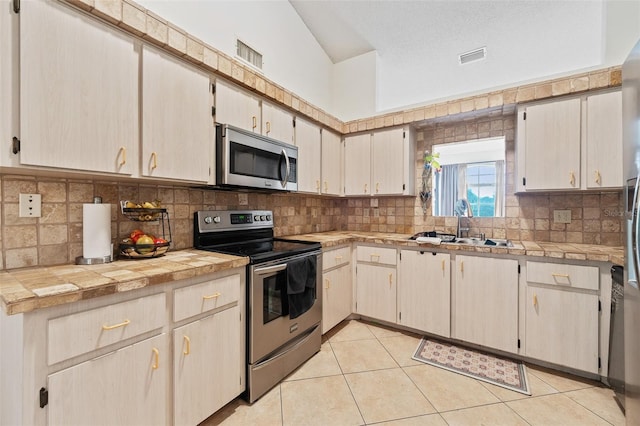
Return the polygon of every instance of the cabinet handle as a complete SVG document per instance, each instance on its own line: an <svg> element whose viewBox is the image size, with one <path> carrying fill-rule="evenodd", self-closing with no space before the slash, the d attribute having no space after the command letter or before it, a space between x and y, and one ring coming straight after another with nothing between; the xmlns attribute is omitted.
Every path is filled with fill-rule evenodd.
<svg viewBox="0 0 640 426"><path fill-rule="evenodd" d="M367 193L368 191L368 184L364 184L364 193Z"/></svg>
<svg viewBox="0 0 640 426"><path fill-rule="evenodd" d="M126 164L126 149L125 147L121 147L119 151L119 155L121 156L121 160L119 163L119 167L121 167Z"/></svg>
<svg viewBox="0 0 640 426"><path fill-rule="evenodd" d="M343 256L339 255L335 256L336 263L337 262L343 259Z"/></svg>
<svg viewBox="0 0 640 426"><path fill-rule="evenodd" d="M183 352L184 355L189 355L190 353L190 339L188 336L184 335L183 338L186 345L186 347L184 351Z"/></svg>
<svg viewBox="0 0 640 426"><path fill-rule="evenodd" d="M569 274L552 273L551 275L555 278L569 278Z"/></svg>
<svg viewBox="0 0 640 426"><path fill-rule="evenodd" d="M316 191L320 192L320 181L318 180L316 180Z"/></svg>
<svg viewBox="0 0 640 426"><path fill-rule="evenodd" d="M152 369L154 369L154 370L159 368L159 351L158 349L154 347L152 350L154 354L154 364L152 365Z"/></svg>
<svg viewBox="0 0 640 426"><path fill-rule="evenodd" d="M221 296L221 294L222 293L218 292L211 295L203 296L203 298L204 300L215 299Z"/></svg>
<svg viewBox="0 0 640 426"><path fill-rule="evenodd" d="M463 273L464 271L464 263L462 260L460 263L460 272Z"/></svg>
<svg viewBox="0 0 640 426"><path fill-rule="evenodd" d="M380 259L380 255L378 254L370 254L370 258L373 263L373 261L374 258L377 258L378 263Z"/></svg>
<svg viewBox="0 0 640 426"><path fill-rule="evenodd" d="M325 289L330 289L330 281L329 279L325 279L325 283L326 283Z"/></svg>
<svg viewBox="0 0 640 426"><path fill-rule="evenodd" d="M376 183L376 193L379 193L379 183Z"/></svg>
<svg viewBox="0 0 640 426"><path fill-rule="evenodd" d="M326 180L324 183L325 190L324 188L326 194L328 191L328 184Z"/></svg>
<svg viewBox="0 0 640 426"><path fill-rule="evenodd" d="M122 322L114 325L106 326L108 325L103 325L102 328L104 330L110 330L126 326L126 325L130 324L130 320L128 319L126 319Z"/></svg>
<svg viewBox="0 0 640 426"><path fill-rule="evenodd" d="M599 185L601 184L601 176L599 170L596 170L595 173L595 183Z"/></svg>
<svg viewBox="0 0 640 426"><path fill-rule="evenodd" d="M445 268L445 260L443 259L441 263L441 268L444 274Z"/></svg>
<svg viewBox="0 0 640 426"><path fill-rule="evenodd" d="M537 295L535 293L533 296L533 306L536 307L537 307L538 303Z"/></svg>
<svg viewBox="0 0 640 426"><path fill-rule="evenodd" d="M571 186L575 186L575 174L572 170L569 174L569 181Z"/></svg>
<svg viewBox="0 0 640 426"><path fill-rule="evenodd" d="M153 170L157 168L157 153L153 151L151 155L152 163L151 169Z"/></svg>
<svg viewBox="0 0 640 426"><path fill-rule="evenodd" d="M270 133L271 129L271 125L269 121L267 121L266 124L266 131L267 135Z"/></svg>
<svg viewBox="0 0 640 426"><path fill-rule="evenodd" d="M389 275L389 286L391 289L392 285L392 279L393 275L391 272Z"/></svg>
<svg viewBox="0 0 640 426"><path fill-rule="evenodd" d="M254 131L257 126L257 121L256 116L252 116L252 124Z"/></svg>

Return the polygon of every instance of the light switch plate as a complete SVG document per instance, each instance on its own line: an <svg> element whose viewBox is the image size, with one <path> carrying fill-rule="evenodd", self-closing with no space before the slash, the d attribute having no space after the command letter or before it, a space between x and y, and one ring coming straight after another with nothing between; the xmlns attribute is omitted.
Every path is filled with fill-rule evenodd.
<svg viewBox="0 0 640 426"><path fill-rule="evenodd" d="M19 194L19 217L41 217L41 194Z"/></svg>
<svg viewBox="0 0 640 426"><path fill-rule="evenodd" d="M554 222L559 223L563 223L567 224L571 223L571 210L554 210Z"/></svg>

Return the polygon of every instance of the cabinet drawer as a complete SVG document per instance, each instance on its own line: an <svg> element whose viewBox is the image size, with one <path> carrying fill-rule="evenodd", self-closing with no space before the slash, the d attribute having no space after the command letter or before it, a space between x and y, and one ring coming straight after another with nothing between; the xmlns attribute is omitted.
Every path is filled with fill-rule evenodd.
<svg viewBox="0 0 640 426"><path fill-rule="evenodd" d="M323 271L334 267L339 266L350 263L351 251L351 247L344 247L327 251L322 253Z"/></svg>
<svg viewBox="0 0 640 426"><path fill-rule="evenodd" d="M229 276L174 290L174 307L173 318L175 322L185 319L198 314L213 310L220 307L239 300L240 284L240 274L235 274Z"/></svg>
<svg viewBox="0 0 640 426"><path fill-rule="evenodd" d="M599 272L598 267L563 264L532 262L527 261L527 282L555 285L573 288L579 288L591 290L599 290Z"/></svg>
<svg viewBox="0 0 640 426"><path fill-rule="evenodd" d="M385 264L392 265L396 265L396 249L389 248L362 246L357 247L357 260L360 262L365 262Z"/></svg>
<svg viewBox="0 0 640 426"><path fill-rule="evenodd" d="M73 314L49 320L48 325L48 361L49 365L77 356L162 327L165 322L166 309L165 294L162 293Z"/></svg>

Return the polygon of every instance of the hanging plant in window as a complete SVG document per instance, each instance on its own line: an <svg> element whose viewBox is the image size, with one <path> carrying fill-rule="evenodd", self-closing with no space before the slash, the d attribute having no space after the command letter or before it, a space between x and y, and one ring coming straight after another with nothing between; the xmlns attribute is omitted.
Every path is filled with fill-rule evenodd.
<svg viewBox="0 0 640 426"><path fill-rule="evenodd" d="M441 168L438 158L439 158L439 153L431 154L429 150L425 150L424 155L424 166L422 172L422 187L420 193L420 197L423 210L423 213L426 214L432 194L432 180L433 172L439 172Z"/></svg>

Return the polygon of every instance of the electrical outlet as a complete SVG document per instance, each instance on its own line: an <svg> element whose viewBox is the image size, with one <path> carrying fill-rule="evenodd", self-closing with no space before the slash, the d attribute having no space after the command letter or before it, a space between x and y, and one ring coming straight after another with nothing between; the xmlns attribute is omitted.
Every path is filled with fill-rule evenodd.
<svg viewBox="0 0 640 426"><path fill-rule="evenodd" d="M567 224L571 223L571 210L554 210L554 222L559 223L563 223Z"/></svg>
<svg viewBox="0 0 640 426"><path fill-rule="evenodd" d="M238 195L238 199L239 205L248 205L248 194L244 193L239 193Z"/></svg>
<svg viewBox="0 0 640 426"><path fill-rule="evenodd" d="M19 217L41 217L41 194L19 194Z"/></svg>

